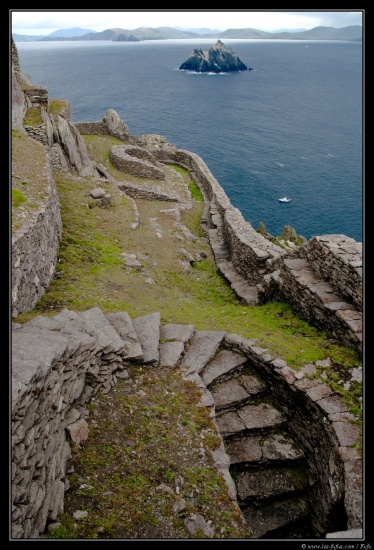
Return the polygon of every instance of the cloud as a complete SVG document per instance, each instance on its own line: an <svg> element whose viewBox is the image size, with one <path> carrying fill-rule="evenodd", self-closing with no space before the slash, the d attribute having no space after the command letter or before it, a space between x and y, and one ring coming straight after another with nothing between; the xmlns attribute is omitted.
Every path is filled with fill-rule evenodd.
<svg viewBox="0 0 374 550"><path fill-rule="evenodd" d="M47 34L57 29L79 27L100 31L110 28L134 29L141 27L158 27L162 26L192 28L206 27L214 29L225 30L229 28L254 28L267 31L275 31L281 29L308 29L318 26L328 26L339 27L362 24L363 11L323 11L303 10L299 11L245 10L173 10L140 10L136 11L130 10L69 10L63 11L49 10L11 10L12 31L27 34L27 31L43 30L42 34Z"/></svg>

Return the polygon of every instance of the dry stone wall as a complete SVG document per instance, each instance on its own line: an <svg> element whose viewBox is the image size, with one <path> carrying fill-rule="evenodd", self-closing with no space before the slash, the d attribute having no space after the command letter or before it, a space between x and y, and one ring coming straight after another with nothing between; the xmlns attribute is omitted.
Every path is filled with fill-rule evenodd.
<svg viewBox="0 0 374 550"><path fill-rule="evenodd" d="M32 310L38 301L45 292L53 277L57 260L57 255L62 233L62 225L60 213L60 205L55 183L50 165L46 161L46 169L48 174L49 184L47 191L48 195L40 209L34 213L30 221L17 230L12 237L12 286L11 290L12 308L12 318L17 317L19 313L23 313Z"/></svg>
<svg viewBox="0 0 374 550"><path fill-rule="evenodd" d="M95 122L76 122L75 125L81 135L108 135L108 129L106 124L102 121Z"/></svg>
<svg viewBox="0 0 374 550"><path fill-rule="evenodd" d="M176 161L187 167L198 184L202 189L208 200L215 205L222 220L222 232L229 257L238 273L243 276L253 285L264 283L264 276L273 271L269 262L288 253L282 248L274 244L253 229L250 223L245 221L240 211L232 206L225 192L215 179L202 159L195 154L187 151L178 150L175 156Z"/></svg>
<svg viewBox="0 0 374 550"><path fill-rule="evenodd" d="M83 135L110 135L122 141L128 141L130 138L130 134L128 126L124 123L113 109L109 109L104 116L102 121L94 122L79 122L75 124L79 132Z"/></svg>

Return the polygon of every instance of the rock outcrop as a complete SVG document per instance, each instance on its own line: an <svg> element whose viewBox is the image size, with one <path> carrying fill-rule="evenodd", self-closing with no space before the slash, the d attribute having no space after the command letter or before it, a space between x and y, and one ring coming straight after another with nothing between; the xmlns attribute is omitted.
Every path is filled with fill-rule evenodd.
<svg viewBox="0 0 374 550"><path fill-rule="evenodd" d="M225 46L219 39L216 44L207 50L195 48L190 56L178 69L201 73L202 72L224 73L231 72L238 72L252 70L245 65L233 51L229 46Z"/></svg>
<svg viewBox="0 0 374 550"><path fill-rule="evenodd" d="M23 92L21 86L27 86L31 84L29 77L22 72L20 67L18 53L16 46L12 37L12 64L11 69L12 73L12 128L25 134L25 130L23 126L23 120L27 110L31 103Z"/></svg>

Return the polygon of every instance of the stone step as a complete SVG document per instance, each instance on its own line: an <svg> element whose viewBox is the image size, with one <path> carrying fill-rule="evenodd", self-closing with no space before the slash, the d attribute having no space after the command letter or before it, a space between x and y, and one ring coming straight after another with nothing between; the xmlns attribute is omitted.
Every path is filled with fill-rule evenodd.
<svg viewBox="0 0 374 550"><path fill-rule="evenodd" d="M308 486L308 479L301 467L287 467L278 468L280 467L261 469L248 469L237 474L236 479L238 498L242 503L246 501L253 502L264 501L270 499L276 499L280 497L283 499L287 496L301 494Z"/></svg>
<svg viewBox="0 0 374 550"><path fill-rule="evenodd" d="M216 263L222 260L226 260L228 258L228 254L223 237L219 235L219 231L216 227L212 229L207 229L208 236L210 245L212 249Z"/></svg>
<svg viewBox="0 0 374 550"><path fill-rule="evenodd" d="M248 465L261 465L291 463L299 463L305 456L304 452L295 442L290 435L278 432L275 432L263 435L251 435L234 440L227 441L225 445L226 451L230 458L230 464L234 469L238 466L242 467Z"/></svg>
<svg viewBox="0 0 374 550"><path fill-rule="evenodd" d="M216 416L216 422L220 433L224 440L231 439L236 436L246 435L250 433L262 433L275 428L280 428L285 424L286 420L280 411L279 411L272 406L266 403L261 403L258 405L246 405L234 411L225 412Z"/></svg>
<svg viewBox="0 0 374 550"><path fill-rule="evenodd" d="M273 533L308 516L310 512L308 500L306 496L302 495L294 498L290 498L285 501L281 500L272 502L267 502L260 506L252 504L242 508L242 512L248 524L251 526L254 538L264 538L269 537Z"/></svg>
<svg viewBox="0 0 374 550"><path fill-rule="evenodd" d="M227 280L237 296L245 305L259 305L261 300L259 289L255 286L249 284L244 277L238 274L232 262L226 259L217 261L217 268L223 277Z"/></svg>
<svg viewBox="0 0 374 550"><path fill-rule="evenodd" d="M209 387L214 383L227 379L237 373L244 369L244 366L248 359L238 353L227 350L222 350L211 360L204 367L201 372L202 379L206 386Z"/></svg>
<svg viewBox="0 0 374 550"><path fill-rule="evenodd" d="M256 376L252 374L246 374L245 371L235 377L218 383L213 382L209 387L214 400L216 413L236 407L243 406L254 399L264 395L268 389L266 384ZM203 374L203 380L205 381Z"/></svg>
<svg viewBox="0 0 374 550"><path fill-rule="evenodd" d="M225 331L197 331L194 335L190 344L181 362L181 369L185 376L193 376L200 373L207 363L214 357L225 335Z"/></svg>
<svg viewBox="0 0 374 550"><path fill-rule="evenodd" d="M142 316L138 317L132 320L132 323L143 352L143 364L150 366L157 366L159 362L159 358L160 354L159 350L160 338L161 316L159 312L155 312Z"/></svg>
<svg viewBox="0 0 374 550"><path fill-rule="evenodd" d="M98 343L99 347L102 348L104 354L116 353L120 354L123 352L124 342L104 314L97 306L83 312L79 312L78 315L83 319L94 329L97 335Z"/></svg>
<svg viewBox="0 0 374 550"><path fill-rule="evenodd" d="M124 349L122 353L123 359L131 362L140 363L144 361L143 351L136 333L133 326L132 320L127 312L118 312L106 314L106 317L118 334L124 343Z"/></svg>
<svg viewBox="0 0 374 550"><path fill-rule="evenodd" d="M160 336L161 341L160 346L160 356L159 365L163 367L172 368L176 367L185 351L188 347L189 343L192 339L195 332L193 325L169 324L161 325Z"/></svg>
<svg viewBox="0 0 374 550"><path fill-rule="evenodd" d="M345 345L349 347L353 346L362 354L362 330L362 312L358 311L353 304L349 303L327 282L321 279L306 259L297 258L295 259L285 259L278 273L274 274L285 297L298 312L318 327L338 339Z"/></svg>

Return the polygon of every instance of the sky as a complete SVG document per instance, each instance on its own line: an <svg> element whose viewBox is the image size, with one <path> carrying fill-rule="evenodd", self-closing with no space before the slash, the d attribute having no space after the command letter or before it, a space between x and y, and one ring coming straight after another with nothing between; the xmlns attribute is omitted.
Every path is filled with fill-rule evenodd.
<svg viewBox="0 0 374 550"><path fill-rule="evenodd" d="M169 27L189 29L198 28L206 28L222 31L233 28L252 28L269 32L274 32L280 30L300 30L323 26L339 28L352 25L362 25L364 17L365 10L328 10L324 11L308 10L291 11L287 10L176 10L136 10L18 10L9 10L11 33L29 35L47 35L57 30L78 27L99 32L111 28L120 28L129 30L141 27Z"/></svg>

